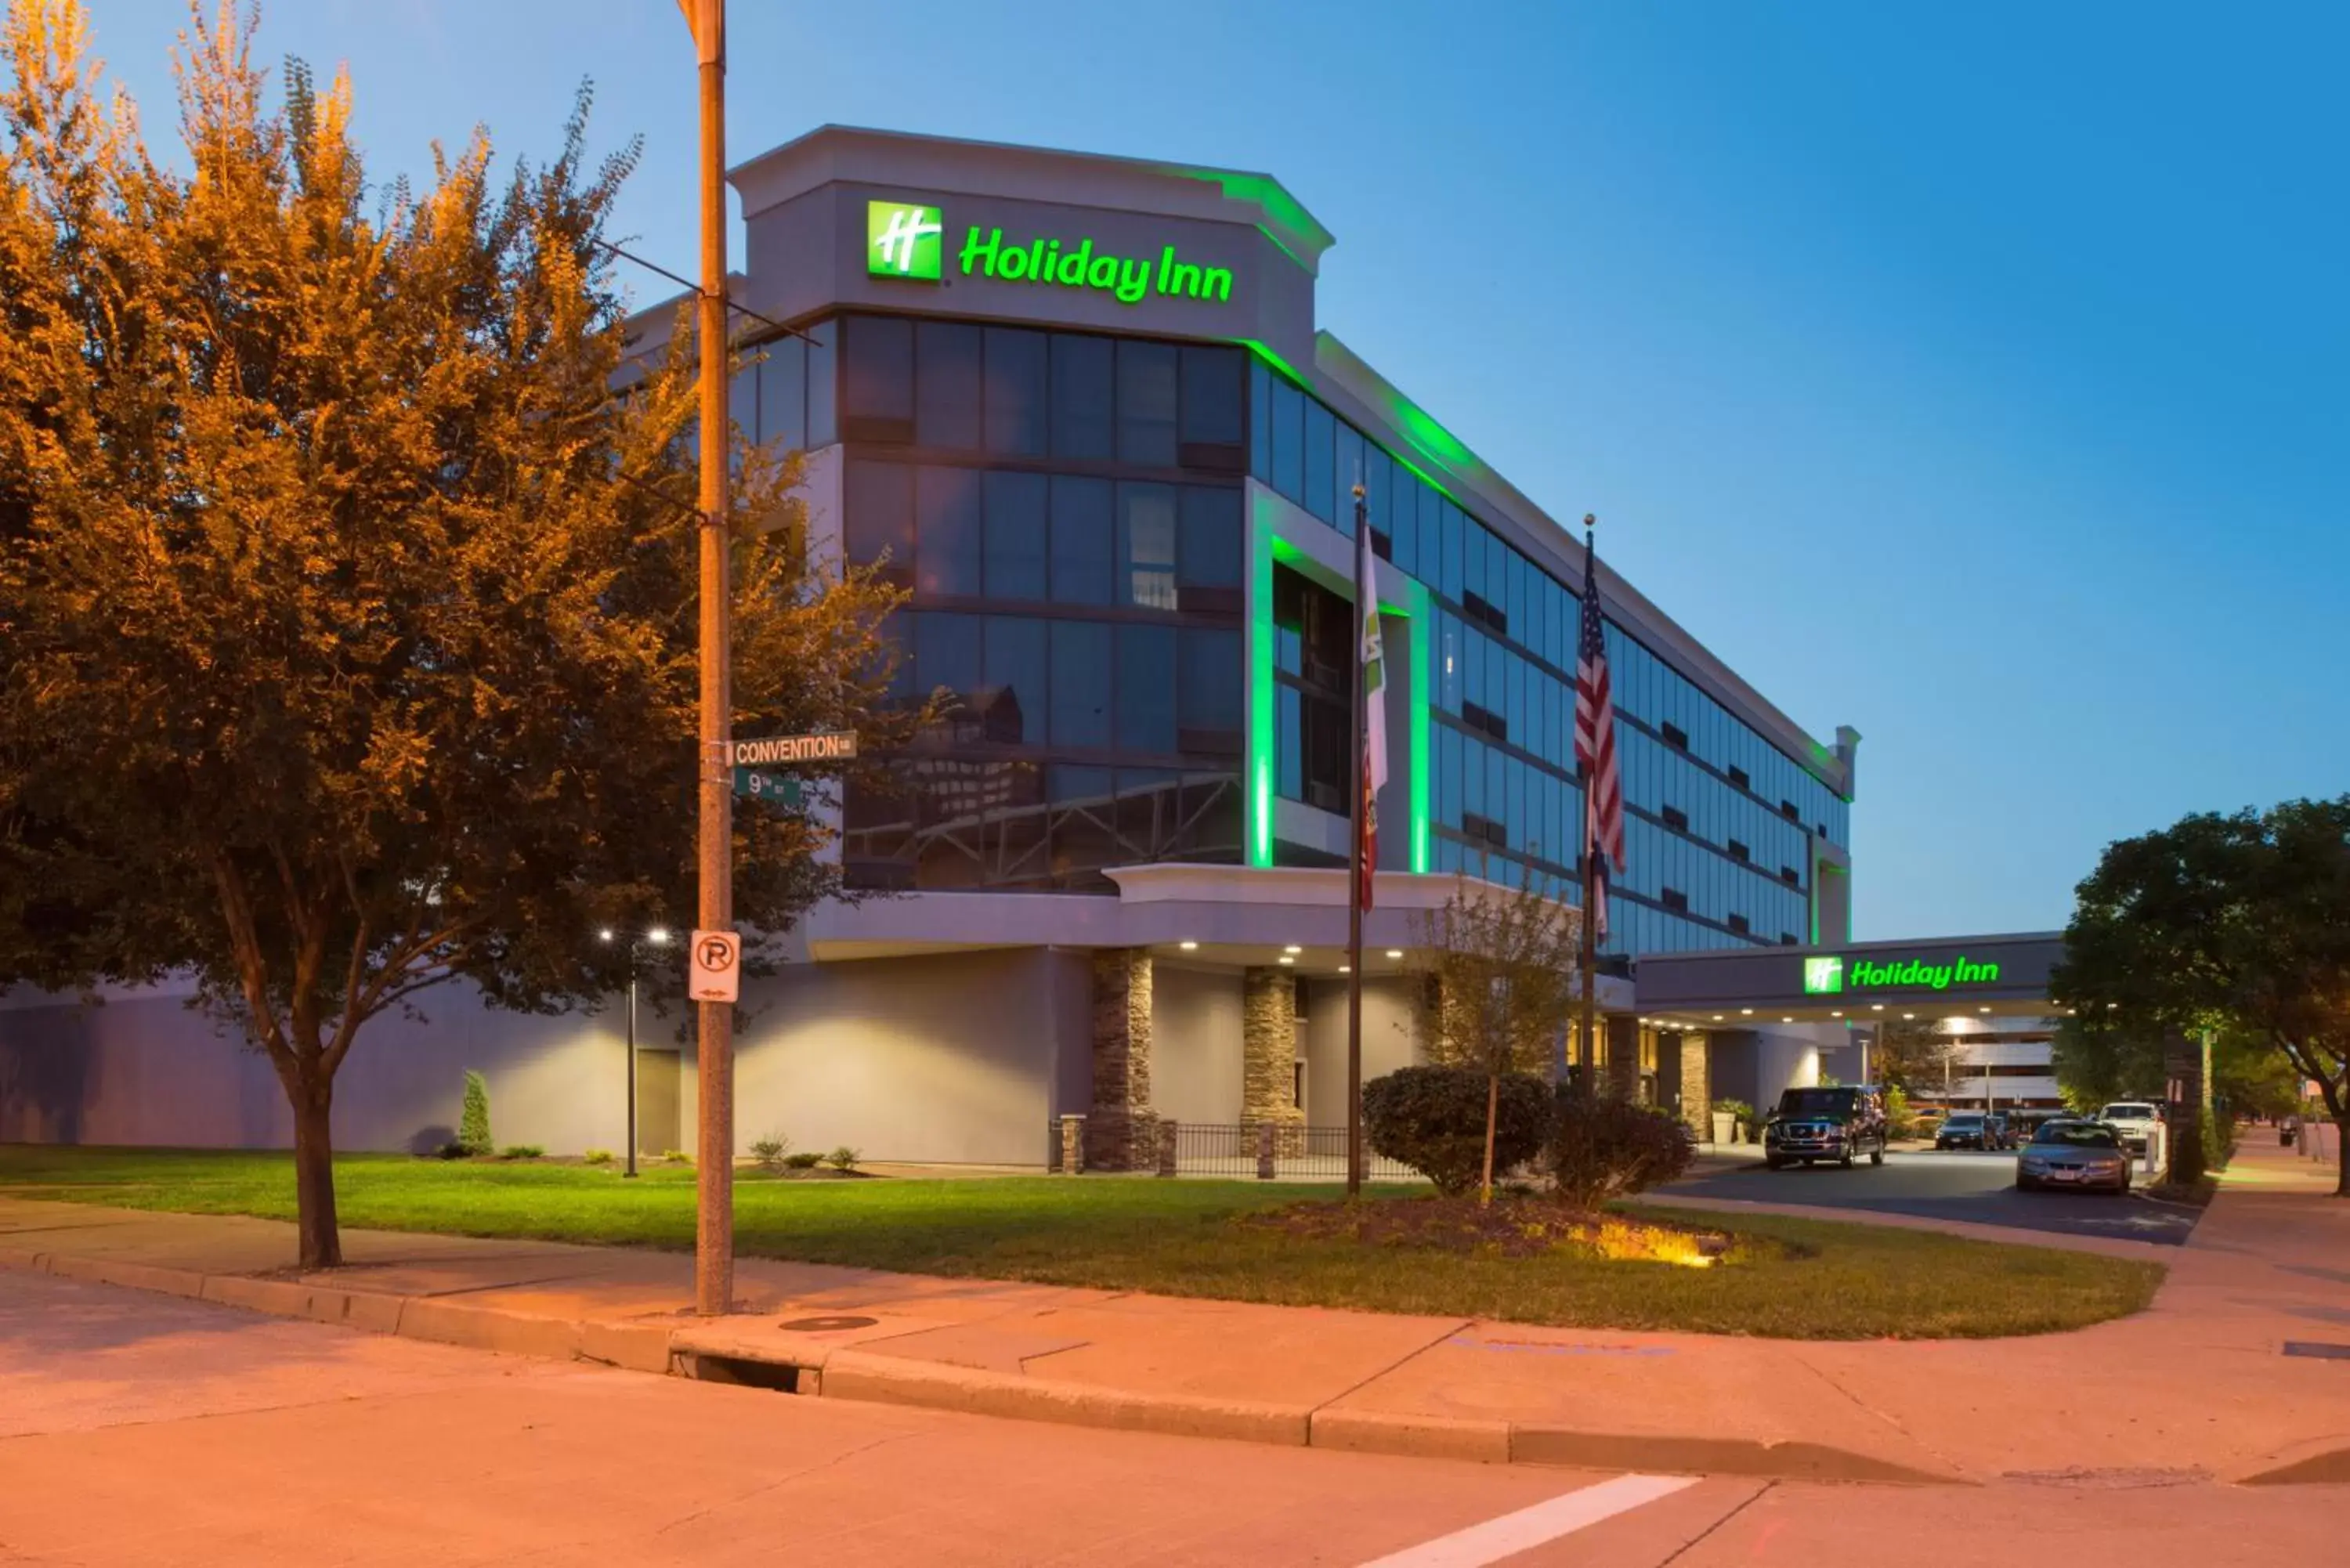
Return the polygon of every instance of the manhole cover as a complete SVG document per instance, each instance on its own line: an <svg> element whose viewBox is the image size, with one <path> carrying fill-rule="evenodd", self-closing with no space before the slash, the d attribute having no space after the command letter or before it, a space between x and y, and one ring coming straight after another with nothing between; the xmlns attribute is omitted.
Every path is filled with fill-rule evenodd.
<svg viewBox="0 0 2350 1568"><path fill-rule="evenodd" d="M875 1325L879 1319L858 1315L820 1315L783 1321L778 1324L782 1329L797 1332L827 1332L851 1330Z"/></svg>
<svg viewBox="0 0 2350 1568"><path fill-rule="evenodd" d="M2350 1360L2350 1344L2321 1342L2288 1342L2282 1345L2282 1354L2286 1355L2326 1359Z"/></svg>

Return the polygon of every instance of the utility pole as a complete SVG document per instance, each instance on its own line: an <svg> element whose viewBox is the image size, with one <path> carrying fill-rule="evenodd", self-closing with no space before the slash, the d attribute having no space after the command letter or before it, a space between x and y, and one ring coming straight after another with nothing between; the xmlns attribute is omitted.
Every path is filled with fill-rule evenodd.
<svg viewBox="0 0 2350 1568"><path fill-rule="evenodd" d="M728 499L729 416L727 283L724 169L724 0L679 0L698 47L702 280L698 309L699 422L700 761L698 799L698 929L732 931L731 845L731 663ZM698 1203L695 1263L696 1312L706 1317L732 1311L733 1080L731 1002L697 1002Z"/></svg>

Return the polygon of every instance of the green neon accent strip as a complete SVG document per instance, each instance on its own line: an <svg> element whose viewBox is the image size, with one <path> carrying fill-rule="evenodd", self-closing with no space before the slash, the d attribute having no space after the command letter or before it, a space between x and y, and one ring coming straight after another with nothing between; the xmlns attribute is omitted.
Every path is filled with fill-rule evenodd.
<svg viewBox="0 0 2350 1568"><path fill-rule="evenodd" d="M1302 389L1311 390L1309 383L1278 354L1260 340L1244 338L1234 340L1241 346L1246 348L1269 369Z"/></svg>
<svg viewBox="0 0 2350 1568"><path fill-rule="evenodd" d="M943 225L941 208L923 204L868 200L868 242L867 253L868 275L932 282L941 282Z"/></svg>
<svg viewBox="0 0 2350 1568"><path fill-rule="evenodd" d="M1269 529L1252 517L1250 534L1254 547L1250 574L1249 622L1245 651L1249 668L1248 734L1245 760L1244 842L1247 865L1265 868L1273 864L1274 771L1276 763L1275 714L1275 639L1273 611L1273 575L1274 552L1279 544Z"/></svg>
<svg viewBox="0 0 2350 1568"><path fill-rule="evenodd" d="M1430 712L1434 662L1434 619L1429 590L1416 579L1409 579L1409 607L1415 652L1410 712L1409 847L1411 871L1424 875L1432 867L1431 750Z"/></svg>
<svg viewBox="0 0 2350 1568"><path fill-rule="evenodd" d="M1228 198L1259 206L1267 218L1255 226L1303 268L1314 270L1280 230L1284 227L1303 241L1326 247L1332 237L1288 191L1270 176L1242 171L1166 165L1162 171L1217 185Z"/></svg>

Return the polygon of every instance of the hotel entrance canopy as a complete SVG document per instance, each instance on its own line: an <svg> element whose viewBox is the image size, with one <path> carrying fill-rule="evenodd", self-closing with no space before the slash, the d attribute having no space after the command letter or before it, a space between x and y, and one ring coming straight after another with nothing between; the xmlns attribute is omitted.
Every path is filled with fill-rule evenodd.
<svg viewBox="0 0 2350 1568"><path fill-rule="evenodd" d="M1869 1023L1899 1017L2043 1016L2057 1011L2048 1000L2049 977L2064 950L2060 933L2043 932L1663 955L1641 958L1636 965L1635 989L1640 1013L1665 1029L1731 1029L1782 1023Z"/></svg>

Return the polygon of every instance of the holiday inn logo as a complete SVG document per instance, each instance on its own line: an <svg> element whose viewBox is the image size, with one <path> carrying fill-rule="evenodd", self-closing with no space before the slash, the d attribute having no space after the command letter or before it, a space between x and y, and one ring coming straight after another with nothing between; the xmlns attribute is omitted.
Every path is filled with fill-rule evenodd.
<svg viewBox="0 0 2350 1568"><path fill-rule="evenodd" d="M1879 962L1835 955L1804 958L1803 989L1805 995L1840 994L1849 987L1855 990L1887 987L1943 991L1954 986L1998 983L2001 971L1997 962L1971 961L1962 956L1941 961L1917 960Z"/></svg>
<svg viewBox="0 0 2350 1568"><path fill-rule="evenodd" d="M868 202L868 228L867 255L868 275L932 282L941 280L943 221L941 208L920 204L877 200Z"/></svg>

